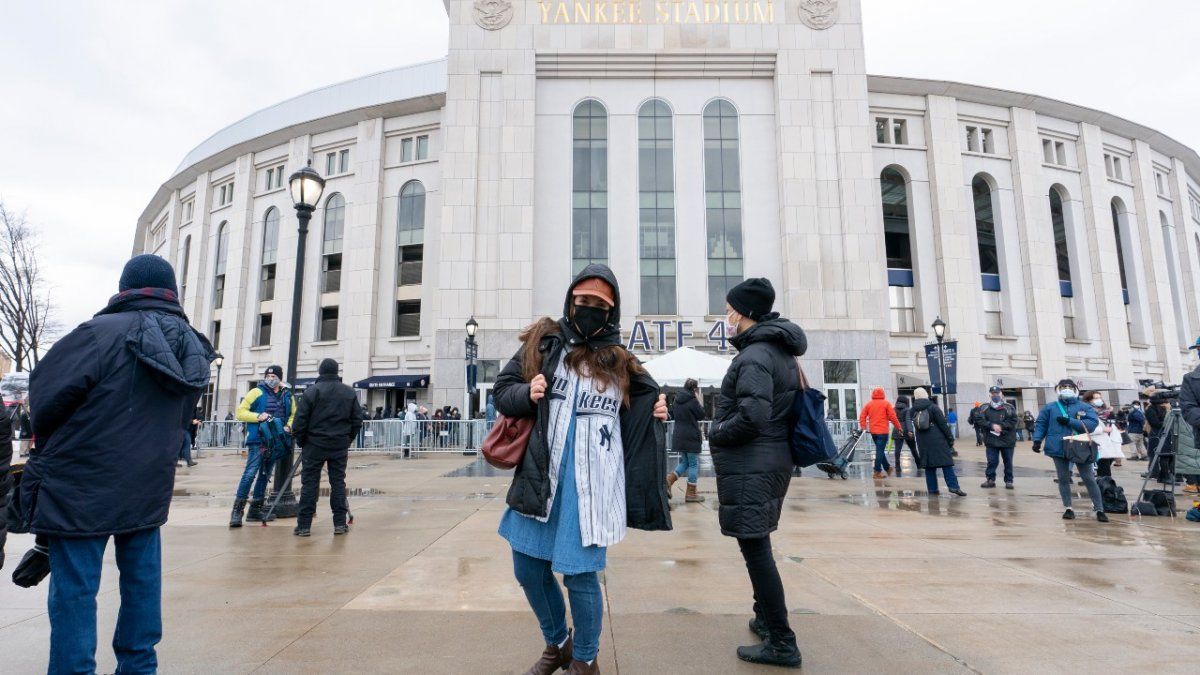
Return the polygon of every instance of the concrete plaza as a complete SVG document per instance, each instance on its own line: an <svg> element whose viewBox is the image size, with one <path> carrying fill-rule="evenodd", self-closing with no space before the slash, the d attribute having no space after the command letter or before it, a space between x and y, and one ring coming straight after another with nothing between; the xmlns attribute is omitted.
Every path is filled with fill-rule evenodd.
<svg viewBox="0 0 1200 675"><path fill-rule="evenodd" d="M774 545L808 673L1077 673L1097 670L1194 674L1200 661L1200 525L1178 519L1113 516L1110 524L1095 523L1082 500L1079 521L1064 522L1048 460L1020 446L1015 491L979 489L983 452L963 442L959 467L968 497L929 496L911 468L902 479L872 480L857 463L849 481L807 476L794 481ZM164 529L164 639L159 648L161 671L203 673L294 672L521 673L541 651L541 634L511 573L509 548L495 533L509 480L460 455L403 460L381 455L352 456L348 476L355 526L348 536L334 538L324 496L311 539L293 538L290 519L231 531L225 525L242 459L233 453L208 453L194 469L180 469L170 522ZM713 478L700 480L707 503L684 505L677 485L672 533L635 532L611 550L604 583L607 601L600 667L607 673L730 673L775 672L736 661L734 647L749 643L750 587L735 542L717 531ZM49 634L45 603L48 583L26 591L7 583L7 575L33 538L14 535L0 590L0 640L5 674L45 672ZM99 601L99 670L110 673L115 667L109 644L118 606L117 576L110 546ZM1115 472L1132 498L1145 464L1128 462Z"/></svg>

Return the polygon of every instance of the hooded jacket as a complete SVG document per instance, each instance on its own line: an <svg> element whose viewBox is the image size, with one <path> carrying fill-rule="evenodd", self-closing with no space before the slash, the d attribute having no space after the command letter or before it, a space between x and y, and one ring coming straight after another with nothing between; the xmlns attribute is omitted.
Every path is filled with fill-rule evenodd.
<svg viewBox="0 0 1200 675"><path fill-rule="evenodd" d="M704 409L692 392L685 390L676 396L672 410L674 421L672 440L672 447L674 451L681 453L700 453L702 449L702 439L699 422L705 417Z"/></svg>
<svg viewBox="0 0 1200 675"><path fill-rule="evenodd" d="M318 380L305 391L299 400L295 417L294 436L307 457L318 458L330 454L344 453L354 441L362 427L363 416L362 409L352 388L342 383L337 371L337 363L330 359L321 362Z"/></svg>
<svg viewBox="0 0 1200 675"><path fill-rule="evenodd" d="M196 403L209 382L210 363L216 356L208 341L191 327L173 293L159 289L136 289L115 295L105 309L54 344L31 374L29 392L32 422L39 444L26 466L21 489L23 518L34 533L66 537L98 536L133 532L161 526L167 519L174 481L176 459Z"/></svg>
<svg viewBox="0 0 1200 675"><path fill-rule="evenodd" d="M797 325L771 312L758 323L732 338L731 342L738 351L723 380L709 437L717 480L720 527L725 535L740 538L762 538L776 529L793 468L788 439L792 430L791 407L800 382L796 359L807 351L805 332Z"/></svg>
<svg viewBox="0 0 1200 675"><path fill-rule="evenodd" d="M1099 420L1093 407L1077 398L1069 404L1052 401L1043 408L1036 421L1033 436L1034 442L1044 442L1044 454L1048 457L1064 457L1062 442L1065 437L1081 434L1091 434L1099 424ZM1059 419L1065 410L1067 423L1063 424Z"/></svg>
<svg viewBox="0 0 1200 675"><path fill-rule="evenodd" d="M914 439L918 454L918 465L924 470L954 466L953 453L954 438L946 417L942 410L929 398L917 398L912 404L908 412L906 423L909 437ZM927 410L931 427L926 430L917 429L916 424L919 414Z"/></svg>
<svg viewBox="0 0 1200 675"><path fill-rule="evenodd" d="M494 390L494 400L497 410L506 417L535 419L528 446L520 464L516 468L506 499L508 506L518 513L541 519L547 518L556 476L551 477L551 405L556 373L568 349L593 349L620 344L620 294L615 276L607 266L591 264L576 276L567 292L562 318L556 322L548 318L542 319L542 336L535 348L541 359L539 371L547 381L547 395L536 403L529 399L529 384L522 376L525 347L519 349L497 378ZM625 526L644 530L670 530L671 526L667 496L662 476L666 463L664 426L652 416L660 387L645 373L630 379L629 404L620 406L619 419L624 478ZM613 287L615 304L606 327L593 337L585 340L567 321L573 302L570 289L588 278L601 278ZM586 490L584 481L579 481L580 491ZM582 454L583 450L577 444L575 453Z"/></svg>
<svg viewBox="0 0 1200 675"><path fill-rule="evenodd" d="M900 429L902 425L892 404L886 400L886 394L882 388L877 387L872 392L872 400L862 407L859 417L859 426L873 435L885 435L889 433L889 421L894 429Z"/></svg>
<svg viewBox="0 0 1200 675"><path fill-rule="evenodd" d="M900 427L894 428L892 434L893 439L902 439L906 437L904 429L909 409L910 409L910 402L908 396L899 396L894 406L894 410L897 418L900 422Z"/></svg>

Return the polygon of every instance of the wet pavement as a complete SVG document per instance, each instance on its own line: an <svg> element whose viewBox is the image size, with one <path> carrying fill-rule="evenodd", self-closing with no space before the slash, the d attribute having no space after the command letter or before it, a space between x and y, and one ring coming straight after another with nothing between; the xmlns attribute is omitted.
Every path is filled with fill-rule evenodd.
<svg viewBox="0 0 1200 675"><path fill-rule="evenodd" d="M771 536L807 672L832 673L1076 673L1101 669L1194 674L1200 661L1200 525L1179 519L1113 516L1110 524L1094 522L1081 487L1074 487L1080 519L1065 522L1049 461L1025 447L1018 449L1016 490L982 489L983 449L963 448L958 462L967 496L929 495L905 456L904 477L872 480L864 451L844 482L810 474L793 480L779 530ZM520 673L541 651L539 630L512 575L510 551L495 532L511 475L456 454L405 460L376 455L352 456L348 479L356 525L348 536L334 538L324 495L310 539L291 537L291 520L233 530L225 527L241 460L233 454L205 455L197 467L179 470L170 523L163 529L165 637L159 648L162 673L302 672ZM735 542L718 532L714 480L702 472L703 504L685 504L676 485L671 533L634 532L609 551L600 665L606 673L729 673L774 672L736 661L734 647L753 641L744 624L750 616L751 590ZM49 629L45 611L46 584L25 591L5 582L0 585L0 644L5 646L3 673L45 673ZM109 642L118 606L117 576L110 546L99 601L99 671L115 669ZM1127 461L1115 474L1132 500L1144 465ZM7 551L11 565L32 544L29 536L11 536Z"/></svg>

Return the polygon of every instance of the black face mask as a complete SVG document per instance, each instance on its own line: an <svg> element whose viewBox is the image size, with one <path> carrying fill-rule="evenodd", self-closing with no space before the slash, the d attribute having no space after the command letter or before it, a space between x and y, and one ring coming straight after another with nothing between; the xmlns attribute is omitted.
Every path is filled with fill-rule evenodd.
<svg viewBox="0 0 1200 675"><path fill-rule="evenodd" d="M595 307L581 306L574 306L572 324L575 328L585 339L593 336L602 330L608 322L609 311Z"/></svg>

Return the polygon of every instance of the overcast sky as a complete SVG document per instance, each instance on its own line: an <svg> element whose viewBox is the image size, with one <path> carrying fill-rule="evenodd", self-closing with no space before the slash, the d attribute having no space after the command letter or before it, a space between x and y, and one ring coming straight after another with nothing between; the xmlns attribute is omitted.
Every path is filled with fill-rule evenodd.
<svg viewBox="0 0 1200 675"><path fill-rule="evenodd" d="M70 328L99 309L115 289L121 266L130 254L136 217L188 151L220 128L256 110L313 88L385 69L445 56L447 25L442 0L238 1L131 0L82 2L7 2L0 19L0 197L10 209L24 211L43 233L43 255L64 326ZM1045 95L1110 112L1157 129L1200 149L1200 3L1196 0L1013 0L989 4L952 0L863 0L869 73L955 80Z"/></svg>

